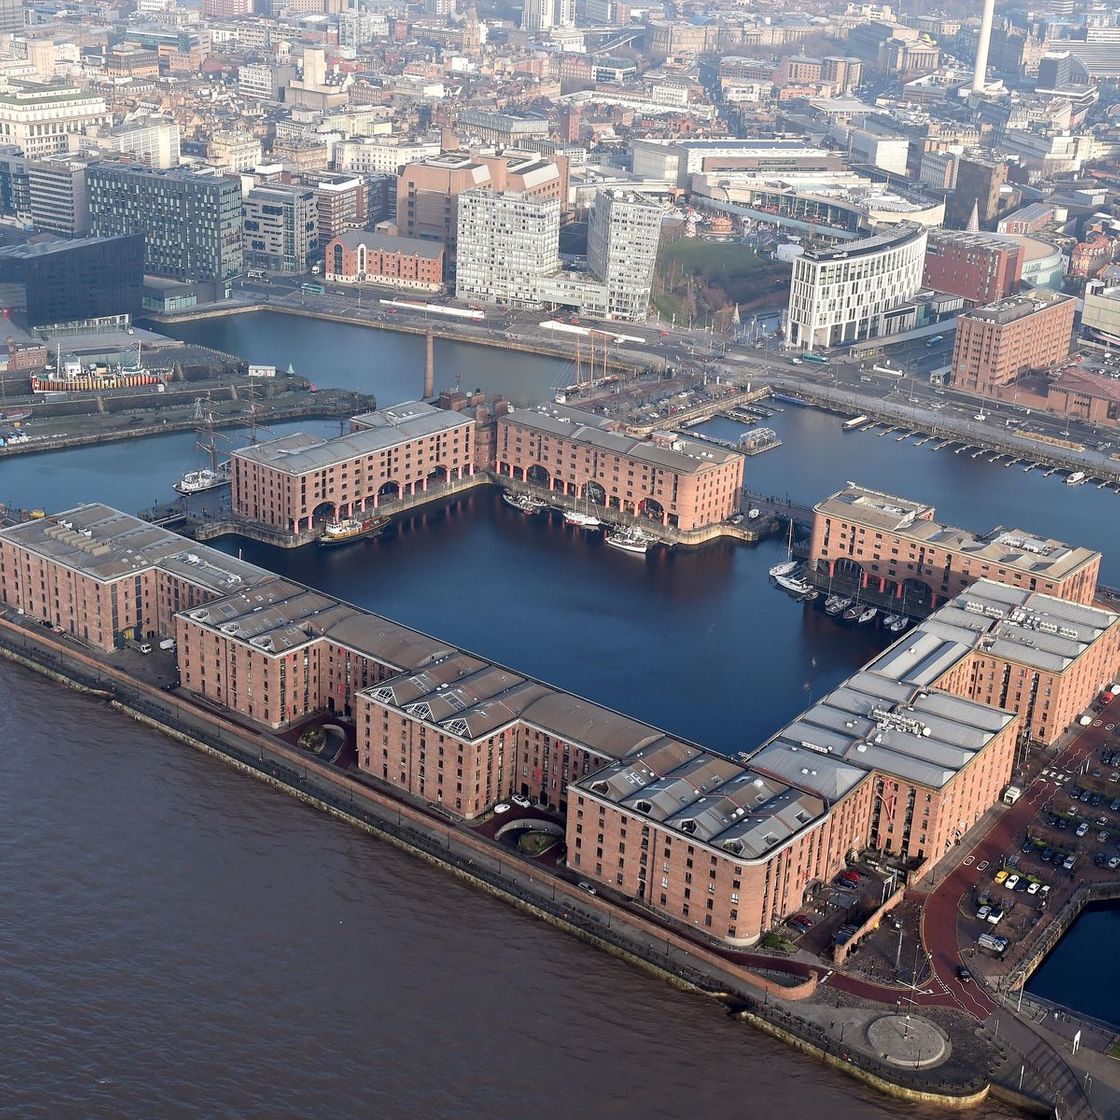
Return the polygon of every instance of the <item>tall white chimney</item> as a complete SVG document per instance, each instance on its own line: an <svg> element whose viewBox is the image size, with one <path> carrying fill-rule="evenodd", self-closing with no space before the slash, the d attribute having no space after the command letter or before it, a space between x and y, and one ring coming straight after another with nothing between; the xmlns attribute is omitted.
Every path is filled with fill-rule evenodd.
<svg viewBox="0 0 1120 1120"><path fill-rule="evenodd" d="M973 92L983 93L985 88L985 80L994 12L995 0L984 0L984 4L978 42L972 86Z"/></svg>

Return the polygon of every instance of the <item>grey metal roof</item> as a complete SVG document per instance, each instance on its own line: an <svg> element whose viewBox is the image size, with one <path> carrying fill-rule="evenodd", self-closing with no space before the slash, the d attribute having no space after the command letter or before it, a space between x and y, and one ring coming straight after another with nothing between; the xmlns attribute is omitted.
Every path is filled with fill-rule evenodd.
<svg viewBox="0 0 1120 1120"><path fill-rule="evenodd" d="M264 443L234 451L232 457L263 463L274 469L295 475L323 469L345 461L378 452L418 438L474 425L473 419L460 413L434 407L421 402L408 402L394 408L358 415L353 420L362 427L345 435L327 439L303 433L293 433Z"/></svg>

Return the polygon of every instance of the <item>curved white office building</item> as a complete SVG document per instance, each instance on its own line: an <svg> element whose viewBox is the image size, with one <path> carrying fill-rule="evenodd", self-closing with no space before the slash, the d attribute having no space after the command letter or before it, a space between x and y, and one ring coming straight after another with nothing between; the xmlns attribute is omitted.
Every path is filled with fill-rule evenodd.
<svg viewBox="0 0 1120 1120"><path fill-rule="evenodd" d="M842 345L893 332L891 324L893 316L904 317L913 309L907 306L921 288L927 235L926 227L911 223L902 223L887 232L825 251L807 251L794 261L786 329L787 345L808 351Z"/></svg>

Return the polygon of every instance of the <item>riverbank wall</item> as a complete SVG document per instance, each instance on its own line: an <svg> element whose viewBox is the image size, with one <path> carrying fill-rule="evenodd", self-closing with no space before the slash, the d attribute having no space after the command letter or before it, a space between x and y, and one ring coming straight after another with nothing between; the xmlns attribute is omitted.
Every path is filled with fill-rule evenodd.
<svg viewBox="0 0 1120 1120"><path fill-rule="evenodd" d="M924 1071L891 1071L863 1054L839 1050L821 1029L799 1018L788 1004L814 996L819 981L815 971L792 985L744 968L650 919L598 896L590 896L569 881L460 825L378 789L376 780L339 771L279 739L233 722L220 710L211 711L183 697L151 687L109 664L8 619L0 619L0 656L111 705L113 709L282 792L359 828L535 917L680 988L721 1000L751 1025L891 1095L934 1102L949 1108L966 1107L982 1099L988 1085L980 1076L971 1084L949 1084Z"/></svg>
<svg viewBox="0 0 1120 1120"><path fill-rule="evenodd" d="M311 307L258 302L226 307L214 306L182 312L174 315L148 316L153 322L166 325L253 313L267 312L288 316L314 319L368 329L425 336L430 331L434 337L457 342L568 360L576 353L575 337L536 340L522 336L513 337L507 334L468 322L442 318L413 322L402 316L394 316L392 321L364 318L358 314ZM626 353L615 348L611 353L611 367L633 370L665 367L664 359L655 355Z"/></svg>

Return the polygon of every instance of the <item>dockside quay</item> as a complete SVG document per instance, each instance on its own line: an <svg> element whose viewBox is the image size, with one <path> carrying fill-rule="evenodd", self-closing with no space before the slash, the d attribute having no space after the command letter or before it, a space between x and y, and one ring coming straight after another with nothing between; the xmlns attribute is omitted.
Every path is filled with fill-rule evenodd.
<svg viewBox="0 0 1120 1120"><path fill-rule="evenodd" d="M180 696L268 730L287 730L324 715L353 725L359 770L462 821L478 818L507 797L519 794L564 817L569 868L642 903L663 919L692 925L731 946L751 945L802 904L809 886L834 876L853 850L889 853L919 882L1001 796L1023 737L1048 740L1114 676L1120 657L1120 617L1107 610L988 580L978 580L763 743L745 742L733 759L259 567L244 563L103 505L90 504L0 531L0 598L8 606L108 654L132 641L176 641Z"/></svg>

